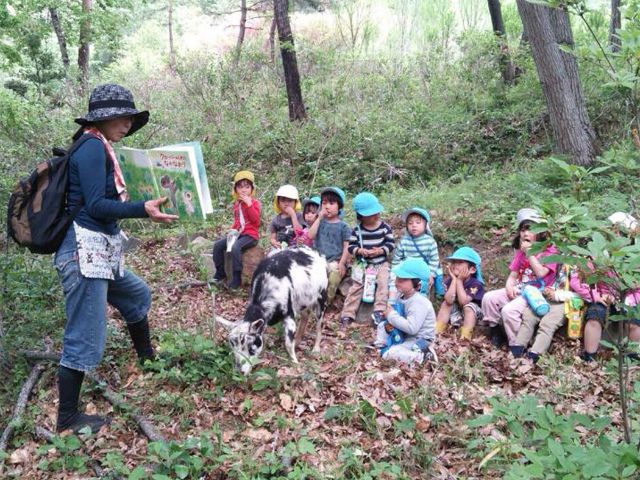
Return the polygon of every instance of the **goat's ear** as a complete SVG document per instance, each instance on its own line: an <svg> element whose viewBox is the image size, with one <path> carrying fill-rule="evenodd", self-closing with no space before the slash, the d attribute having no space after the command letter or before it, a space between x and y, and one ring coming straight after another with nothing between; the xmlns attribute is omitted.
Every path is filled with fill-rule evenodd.
<svg viewBox="0 0 640 480"><path fill-rule="evenodd" d="M237 322L230 321L225 319L225 318L220 316L216 316L216 322L226 329L230 330L236 326Z"/></svg>
<svg viewBox="0 0 640 480"><path fill-rule="evenodd" d="M265 323L264 319L259 319L257 320L256 320L250 324L249 333L257 334L258 332L259 334L263 333L265 327Z"/></svg>

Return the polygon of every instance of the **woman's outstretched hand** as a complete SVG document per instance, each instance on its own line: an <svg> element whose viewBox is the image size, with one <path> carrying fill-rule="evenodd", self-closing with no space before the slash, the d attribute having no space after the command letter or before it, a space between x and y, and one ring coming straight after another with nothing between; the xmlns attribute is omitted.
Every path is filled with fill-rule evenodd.
<svg viewBox="0 0 640 480"><path fill-rule="evenodd" d="M173 215L164 213L160 210L160 206L167 201L167 197L162 197L157 199L146 201L144 205L145 210L151 220L155 222L162 223L166 223L179 218L177 215Z"/></svg>

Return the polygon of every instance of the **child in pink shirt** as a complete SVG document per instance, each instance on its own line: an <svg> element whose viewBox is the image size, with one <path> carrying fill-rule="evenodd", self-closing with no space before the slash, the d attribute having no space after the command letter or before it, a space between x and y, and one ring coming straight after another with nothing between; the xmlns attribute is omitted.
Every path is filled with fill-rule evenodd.
<svg viewBox="0 0 640 480"><path fill-rule="evenodd" d="M549 234L545 232L536 234L530 230L531 225L539 223L543 221L536 209L524 208L517 212L518 231L512 243L515 250L514 258L509 266L511 272L506 282L505 288L486 292L482 301L483 321L489 324L491 331L491 342L498 347L501 343L502 338L502 323L507 336L508 343L514 355L518 356L522 353L523 347L516 344L516 336L522 322L522 316L528 305L527 300L520 294L522 287L529 283L538 286L551 286L556 278L557 264L544 264L540 261L545 257L558 252L553 245L549 245L543 252L533 255L527 254L533 243L546 240Z"/></svg>

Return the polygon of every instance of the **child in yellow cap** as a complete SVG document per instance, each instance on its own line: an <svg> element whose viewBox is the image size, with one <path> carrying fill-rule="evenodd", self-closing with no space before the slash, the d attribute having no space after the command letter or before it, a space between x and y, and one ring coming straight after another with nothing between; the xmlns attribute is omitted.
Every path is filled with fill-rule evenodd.
<svg viewBox="0 0 640 480"><path fill-rule="evenodd" d="M231 249L233 259L232 263L233 269L232 278L228 285L230 289L235 289L241 286L242 260L242 255L244 251L258 244L260 223L261 205L259 200L254 198L255 190L254 184L255 180L252 172L244 170L237 173L234 178L232 194L235 201L233 205L234 220L230 230L231 234L217 240L213 248L213 259L216 270L213 281L220 282L226 278L224 266L224 254L227 249L227 244L232 238L236 238Z"/></svg>

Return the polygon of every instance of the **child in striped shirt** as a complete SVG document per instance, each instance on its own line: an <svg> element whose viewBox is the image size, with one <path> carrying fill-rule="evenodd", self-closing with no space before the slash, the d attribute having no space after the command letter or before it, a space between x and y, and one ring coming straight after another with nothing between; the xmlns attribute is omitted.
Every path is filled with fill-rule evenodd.
<svg viewBox="0 0 640 480"><path fill-rule="evenodd" d="M376 287L374 303L374 320L378 323L384 318L388 296L389 268L388 256L394 250L394 239L391 227L380 219L383 208L376 197L372 193L364 192L357 195L353 201L353 206L360 223L353 229L349 240L348 251L351 256L355 257L355 261L352 267L352 285L346 297L341 315L341 326L347 326L355 319L358 308L363 297L364 283L364 273L366 269L375 269L376 275Z"/></svg>
<svg viewBox="0 0 640 480"><path fill-rule="evenodd" d="M428 264L430 271L429 285L427 291L431 289L434 281L435 273L440 265L438 247L430 228L430 217L427 211L418 207L412 207L403 213L403 222L406 228L405 232L397 244L391 264L391 268L394 268L407 258L419 258L423 260ZM394 281L396 276L391 272L389 298L393 300L396 298L397 294Z"/></svg>

